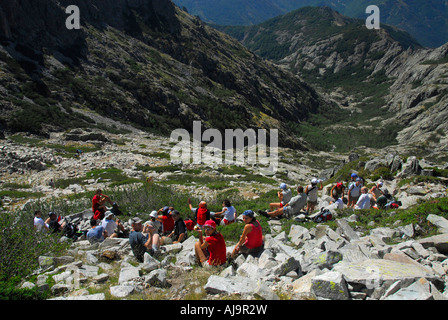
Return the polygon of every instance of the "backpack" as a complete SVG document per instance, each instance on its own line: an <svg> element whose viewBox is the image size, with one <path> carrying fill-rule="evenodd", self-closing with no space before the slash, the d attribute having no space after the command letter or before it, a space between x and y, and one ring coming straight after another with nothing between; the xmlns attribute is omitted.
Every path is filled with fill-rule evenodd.
<svg viewBox="0 0 448 320"><path fill-rule="evenodd" d="M319 223L324 222L331 220L333 216L330 210L322 208L319 214L314 217L313 218L313 222Z"/></svg>

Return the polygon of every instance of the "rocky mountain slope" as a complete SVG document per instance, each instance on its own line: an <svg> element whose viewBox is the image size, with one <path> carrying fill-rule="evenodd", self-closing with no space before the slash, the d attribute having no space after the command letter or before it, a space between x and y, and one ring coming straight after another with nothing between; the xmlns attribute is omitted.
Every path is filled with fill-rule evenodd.
<svg viewBox="0 0 448 320"><path fill-rule="evenodd" d="M73 108L98 111L101 115L146 128L151 131L166 134L177 128L191 129L193 120L202 120L204 128L211 127L220 130L227 128L279 128L283 144L299 147L303 144L299 138L290 134L280 123L285 120L298 122L323 103L314 90L297 78L256 56L234 40L205 25L197 19L178 9L172 2L165 0L141 1L121 1L99 1L94 5L89 1L78 1L81 14L81 30L69 30L65 28L66 8L71 1L15 1L1 2L0 54L1 72L0 84L1 98L1 129L14 132L23 131L45 134L70 128L96 127L96 123Z"/></svg>
<svg viewBox="0 0 448 320"><path fill-rule="evenodd" d="M321 118L311 117L308 126L298 129L308 139L314 133L312 127L317 125L329 136L334 135L326 144L316 138L315 145L320 144L326 149L330 149L332 144L341 147L341 142L335 138L341 135L352 145L349 135L361 135L375 137L381 135L381 141L390 144L394 141L403 144L426 141L426 150L442 147L446 134L446 105L447 45L434 49L424 49L407 34L392 27L383 25L381 30L367 30L363 20L357 20L343 16L329 8L309 8L298 10L255 26L243 27L224 27L220 28L238 39L249 48L264 57L299 75L317 88L319 92L336 101L343 109L320 110ZM422 112L428 106L435 111ZM378 141L364 142L364 145L374 144ZM430 122L432 126L421 125Z"/></svg>

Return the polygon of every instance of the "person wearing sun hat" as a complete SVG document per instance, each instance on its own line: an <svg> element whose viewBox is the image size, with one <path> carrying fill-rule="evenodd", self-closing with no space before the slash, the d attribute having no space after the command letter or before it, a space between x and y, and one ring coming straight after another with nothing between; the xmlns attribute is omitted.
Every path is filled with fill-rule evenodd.
<svg viewBox="0 0 448 320"><path fill-rule="evenodd" d="M199 241L195 245L195 254L198 261L205 267L216 266L224 265L227 261L226 253L227 255L225 240L221 233L216 231L216 223L212 220L207 220L203 226L203 231L200 229L196 231L199 233ZM202 233L204 231L206 236L204 240Z"/></svg>
<svg viewBox="0 0 448 320"><path fill-rule="evenodd" d="M249 254L255 256L257 256L260 252L264 250L264 243L263 239L262 228L260 224L256 219L254 212L251 210L245 210L242 215L245 226L243 232L238 243L236 244L231 256L234 258L238 253L245 254Z"/></svg>

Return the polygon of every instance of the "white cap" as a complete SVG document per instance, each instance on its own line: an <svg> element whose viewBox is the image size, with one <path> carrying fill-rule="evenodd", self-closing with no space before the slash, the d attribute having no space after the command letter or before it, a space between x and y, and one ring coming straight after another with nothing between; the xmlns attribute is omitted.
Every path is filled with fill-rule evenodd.
<svg viewBox="0 0 448 320"><path fill-rule="evenodd" d="M157 211L153 210L150 214L150 217L157 218L158 216Z"/></svg>
<svg viewBox="0 0 448 320"><path fill-rule="evenodd" d="M312 185L313 184L317 184L318 183L318 179L314 178L311 180Z"/></svg>

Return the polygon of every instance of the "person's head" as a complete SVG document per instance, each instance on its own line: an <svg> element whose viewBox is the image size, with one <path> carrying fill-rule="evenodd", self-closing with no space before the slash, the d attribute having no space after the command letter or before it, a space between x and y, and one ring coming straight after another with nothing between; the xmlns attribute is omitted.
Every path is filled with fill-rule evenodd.
<svg viewBox="0 0 448 320"><path fill-rule="evenodd" d="M207 208L207 203L205 201L201 201L199 204L199 208Z"/></svg>
<svg viewBox="0 0 448 320"><path fill-rule="evenodd" d="M142 220L140 218L136 217L135 217L131 219L131 225L133 229L133 230L138 232L142 230Z"/></svg>
<svg viewBox="0 0 448 320"><path fill-rule="evenodd" d="M342 189L343 185L341 182L340 182L336 184L336 186L338 189Z"/></svg>
<svg viewBox="0 0 448 320"><path fill-rule="evenodd" d="M377 184L377 188L379 188L379 189L383 187L383 182L379 181Z"/></svg>
<svg viewBox="0 0 448 320"><path fill-rule="evenodd" d="M101 189L97 189L95 194L99 196L102 194L102 190Z"/></svg>
<svg viewBox="0 0 448 320"><path fill-rule="evenodd" d="M168 206L164 206L162 209L162 213L164 216L168 215L168 214L170 211Z"/></svg>
<svg viewBox="0 0 448 320"><path fill-rule="evenodd" d="M216 230L216 223L212 220L207 220L204 224L203 226L204 232L207 234L205 235L209 235L213 234Z"/></svg>
<svg viewBox="0 0 448 320"><path fill-rule="evenodd" d="M174 209L171 213L172 217L175 221L179 220L180 216L180 215L179 211L175 210Z"/></svg>
<svg viewBox="0 0 448 320"><path fill-rule="evenodd" d="M282 190L286 190L287 189L287 185L285 183L281 183L280 185L280 189Z"/></svg>
<svg viewBox="0 0 448 320"><path fill-rule="evenodd" d="M367 194L368 192L368 188L366 187L362 187L361 190L361 192Z"/></svg>
<svg viewBox="0 0 448 320"><path fill-rule="evenodd" d="M357 179L358 177L359 176L355 173L352 173L351 176L351 180L353 181Z"/></svg>
<svg viewBox="0 0 448 320"><path fill-rule="evenodd" d="M230 201L227 199L223 200L223 204L222 202L223 207L230 207L231 205Z"/></svg>
<svg viewBox="0 0 448 320"><path fill-rule="evenodd" d="M251 210L247 210L243 212L242 217L243 220L245 224L251 223L251 222L256 220L255 215L254 217L254 212Z"/></svg>
<svg viewBox="0 0 448 320"><path fill-rule="evenodd" d="M91 227L95 227L97 224L97 220L92 217L90 220L90 225Z"/></svg>
<svg viewBox="0 0 448 320"><path fill-rule="evenodd" d="M300 195L300 193L304 193L302 192L304 191L303 186L299 186L297 187L297 191Z"/></svg>
<svg viewBox="0 0 448 320"><path fill-rule="evenodd" d="M42 214L40 210L37 210L34 212L34 216L40 218Z"/></svg>
<svg viewBox="0 0 448 320"><path fill-rule="evenodd" d="M109 220L113 219L114 214L110 211L106 211L105 214L105 219Z"/></svg>
<svg viewBox="0 0 448 320"><path fill-rule="evenodd" d="M158 216L157 211L153 210L150 214L150 216L151 220L155 221L153 220L157 219Z"/></svg>
<svg viewBox="0 0 448 320"><path fill-rule="evenodd" d="M315 186L316 184L317 186L318 180L319 179L314 178L311 180L311 185Z"/></svg>
<svg viewBox="0 0 448 320"><path fill-rule="evenodd" d="M356 178L356 185L362 184L361 183L361 178L357 177L359 178Z"/></svg>
<svg viewBox="0 0 448 320"><path fill-rule="evenodd" d="M58 217L57 216L55 212L49 212L48 215L50 219L50 220L54 220Z"/></svg>

